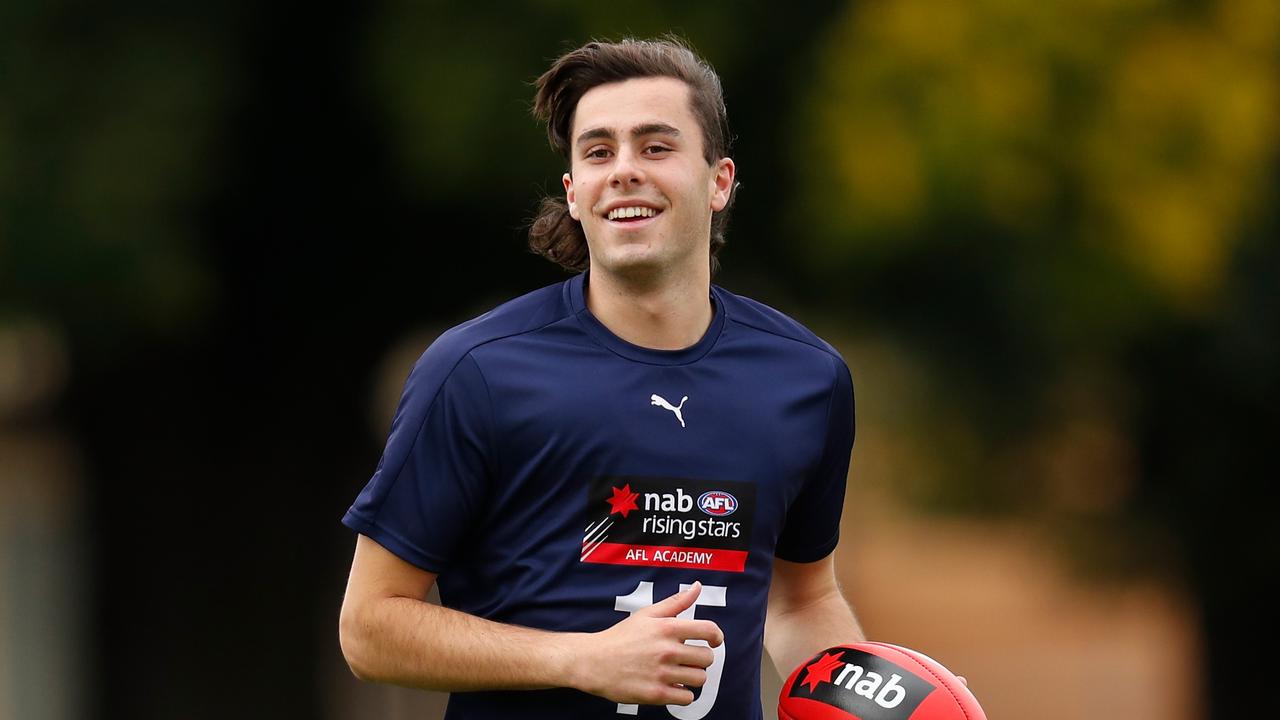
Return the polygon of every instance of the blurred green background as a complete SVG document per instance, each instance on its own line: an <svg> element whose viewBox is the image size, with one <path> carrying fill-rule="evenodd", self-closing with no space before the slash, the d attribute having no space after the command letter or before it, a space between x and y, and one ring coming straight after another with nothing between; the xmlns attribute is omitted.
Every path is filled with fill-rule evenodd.
<svg viewBox="0 0 1280 720"><path fill-rule="evenodd" d="M742 186L717 282L790 313L836 343L849 359L861 405L850 496L883 495L921 521L1026 528L1075 586L1093 589L1149 582L1186 604L1191 668L1194 705L1171 717L1246 717L1263 673L1238 661L1269 619L1280 559L1266 495L1280 394L1280 195L1280 6L1272 0L902 0L794 3L407 2L308 4L9 1L0 6L0 718L344 718L335 624L353 539L337 522L376 464L405 365L439 330L565 275L524 250L524 229L542 193L558 191L562 164L529 114L533 80L557 54L590 39L681 33L722 73ZM977 689L1001 686L960 666Z"/></svg>

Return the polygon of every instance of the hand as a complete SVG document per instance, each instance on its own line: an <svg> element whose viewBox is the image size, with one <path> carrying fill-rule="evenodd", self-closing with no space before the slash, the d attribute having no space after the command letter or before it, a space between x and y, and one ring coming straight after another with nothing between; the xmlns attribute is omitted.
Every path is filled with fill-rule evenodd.
<svg viewBox="0 0 1280 720"><path fill-rule="evenodd" d="M694 701L694 693L687 688L700 687L706 682L706 669L714 660L712 649L723 643L723 633L715 623L707 620L683 619L675 616L694 604L702 589L701 583L695 582L690 588L640 610L606 630L586 636L577 651L574 688L626 704L687 705ZM711 646L688 645L685 640L703 639Z"/></svg>

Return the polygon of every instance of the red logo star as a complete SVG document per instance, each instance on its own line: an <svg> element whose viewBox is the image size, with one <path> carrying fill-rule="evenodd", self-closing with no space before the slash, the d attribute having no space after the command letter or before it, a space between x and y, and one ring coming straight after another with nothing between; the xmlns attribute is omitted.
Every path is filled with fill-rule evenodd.
<svg viewBox="0 0 1280 720"><path fill-rule="evenodd" d="M801 684L808 685L811 693L815 690L818 683L822 681L831 683L832 672L845 664L841 659L841 654L830 654L824 653L822 658L806 667L806 676Z"/></svg>
<svg viewBox="0 0 1280 720"><path fill-rule="evenodd" d="M639 497L637 492L632 492L628 483L621 488L612 487L613 494L612 498L606 498L606 500L611 506L610 515L620 512L625 520L631 510L638 510L638 506L635 500Z"/></svg>

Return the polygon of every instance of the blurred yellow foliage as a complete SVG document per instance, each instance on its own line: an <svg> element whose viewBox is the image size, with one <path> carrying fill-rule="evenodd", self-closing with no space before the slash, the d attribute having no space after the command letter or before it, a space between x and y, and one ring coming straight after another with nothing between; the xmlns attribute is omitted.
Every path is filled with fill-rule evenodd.
<svg viewBox="0 0 1280 720"><path fill-rule="evenodd" d="M1086 243L1128 267L1174 306L1193 307L1208 302L1221 282L1235 241L1259 207L1267 174L1277 155L1280 62L1280 4L1267 0L1226 0L1195 9L1171 0L1128 0L1113 2L1031 3L1008 0L898 0L854 4L831 30L820 52L815 89L797 127L807 196L802 208L824 250L838 250L844 258L908 238L927 243L914 232L936 217L974 216L1021 237Z"/></svg>

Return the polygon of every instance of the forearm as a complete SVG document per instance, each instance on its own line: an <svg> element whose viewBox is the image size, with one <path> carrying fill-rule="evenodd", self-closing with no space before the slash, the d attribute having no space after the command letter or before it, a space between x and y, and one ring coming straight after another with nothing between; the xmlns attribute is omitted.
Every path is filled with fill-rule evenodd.
<svg viewBox="0 0 1280 720"><path fill-rule="evenodd" d="M862 630L850 606L836 587L827 592L802 604L782 607L780 603L770 602L765 629L765 646L781 677L786 678L801 663L823 648L866 640Z"/></svg>
<svg viewBox="0 0 1280 720"><path fill-rule="evenodd" d="M360 679L442 691L511 690L568 687L628 704L687 705L696 699L690 688L702 687L724 634L712 621L680 618L681 613L694 606L701 591L700 583L637 611L607 629L592 633L552 632L502 624L422 601L436 581L435 574L410 565L366 536L360 534L339 622L340 643L349 667Z"/></svg>
<svg viewBox="0 0 1280 720"><path fill-rule="evenodd" d="M452 692L491 689L532 689L575 685L572 661L584 634L557 633L492 622L458 611L406 597L392 597L368 601L364 606L342 615L342 648L354 673L362 679L419 688Z"/></svg>

